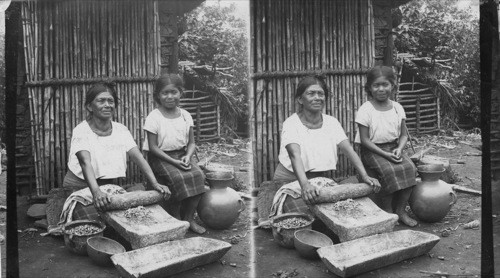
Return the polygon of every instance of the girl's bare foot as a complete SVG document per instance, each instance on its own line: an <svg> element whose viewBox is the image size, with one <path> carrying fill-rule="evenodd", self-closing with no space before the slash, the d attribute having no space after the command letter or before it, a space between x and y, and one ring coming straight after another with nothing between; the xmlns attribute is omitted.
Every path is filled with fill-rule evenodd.
<svg viewBox="0 0 500 278"><path fill-rule="evenodd" d="M198 234L202 234L206 232L206 229L203 227L199 225L193 220L188 223L190 223L190 227L189 229L194 232Z"/></svg>
<svg viewBox="0 0 500 278"><path fill-rule="evenodd" d="M418 223L415 219L412 218L405 212L401 213L398 213L399 220L406 225L411 227L415 227Z"/></svg>

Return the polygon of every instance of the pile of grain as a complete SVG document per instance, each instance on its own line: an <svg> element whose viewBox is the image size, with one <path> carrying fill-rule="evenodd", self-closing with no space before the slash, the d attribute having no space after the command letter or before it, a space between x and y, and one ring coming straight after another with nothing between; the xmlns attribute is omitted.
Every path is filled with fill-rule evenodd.
<svg viewBox="0 0 500 278"><path fill-rule="evenodd" d="M350 198L345 200L336 202L333 206L333 209L337 211L350 211L355 209L359 207L359 203L356 202L352 199Z"/></svg>
<svg viewBox="0 0 500 278"><path fill-rule="evenodd" d="M67 231L67 233L72 234L78 236L86 236L91 235L97 233L101 231L101 228L94 225L88 224L84 224L76 227L72 228Z"/></svg>
<svg viewBox="0 0 500 278"><path fill-rule="evenodd" d="M150 210L147 209L143 206L138 206L138 207L127 209L124 214L126 218L131 219L140 220L148 217L150 213Z"/></svg>
<svg viewBox="0 0 500 278"><path fill-rule="evenodd" d="M277 228L288 229L294 229L306 226L310 224L311 223L310 221L300 217L293 217L291 218L285 219L274 224Z"/></svg>

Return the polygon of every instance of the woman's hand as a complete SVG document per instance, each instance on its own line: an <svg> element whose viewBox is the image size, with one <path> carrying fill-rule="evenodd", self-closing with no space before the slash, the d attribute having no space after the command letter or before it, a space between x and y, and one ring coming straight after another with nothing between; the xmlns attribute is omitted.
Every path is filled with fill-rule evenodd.
<svg viewBox="0 0 500 278"><path fill-rule="evenodd" d="M302 197L306 204L310 205L316 203L316 199L319 195L319 187L316 186L311 184L308 180L302 187Z"/></svg>
<svg viewBox="0 0 500 278"><path fill-rule="evenodd" d="M163 195L164 199L167 200L170 198L171 194L171 192L167 186L157 183L153 183L152 186L154 189L155 190L159 192Z"/></svg>
<svg viewBox="0 0 500 278"><path fill-rule="evenodd" d="M182 170L187 171L191 169L191 165L189 164L184 163L182 160L175 160L175 161L174 165L178 168Z"/></svg>
<svg viewBox="0 0 500 278"><path fill-rule="evenodd" d="M377 193L381 190L381 185L377 179L370 177L367 175L362 177L362 182L367 183L369 185L373 186L374 192Z"/></svg>
<svg viewBox="0 0 500 278"><path fill-rule="evenodd" d="M95 206L97 211L105 211L107 208L108 204L110 204L111 203L110 196L104 192L99 189L94 192L93 191L93 196L94 206Z"/></svg>

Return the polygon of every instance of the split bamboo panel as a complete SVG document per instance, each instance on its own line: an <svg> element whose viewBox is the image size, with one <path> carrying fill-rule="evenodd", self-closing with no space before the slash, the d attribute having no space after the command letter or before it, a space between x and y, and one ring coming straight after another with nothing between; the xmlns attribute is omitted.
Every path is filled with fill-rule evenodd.
<svg viewBox="0 0 500 278"><path fill-rule="evenodd" d="M24 1L22 7L24 52L31 119L32 149L36 179L36 195L46 195L50 189L61 186L66 173L72 129L88 117L84 102L85 92L91 87L91 80L100 80L111 83L118 93L119 103L116 108L114 120L127 126L140 148L144 140L143 124L146 116L154 107L152 96L152 82L159 73L160 51L158 5L156 1L139 2L129 0L125 1ZM142 178L136 165L128 164L127 177L121 183L141 182Z"/></svg>
<svg viewBox="0 0 500 278"><path fill-rule="evenodd" d="M197 143L213 140L220 138L220 116L218 110L219 108L212 97L205 92L197 90L184 90L184 96L180 102L180 106L191 114L195 127L200 128L195 130L195 138Z"/></svg>
<svg viewBox="0 0 500 278"><path fill-rule="evenodd" d="M250 96L253 156L255 182L258 187L263 180L270 180L278 163L278 155L280 151L280 139L283 121L297 111L298 106L295 99L295 90L300 79L308 75L315 75L324 78L329 90L324 112L339 120L352 143L355 133L355 112L366 99L363 87L366 72L374 63L373 17L371 1L358 0L354 1L328 1L280 0L271 1L254 0L251 6L251 31L252 39L251 48L252 52L251 67L253 74L253 89ZM345 177L355 173L347 158L340 154L334 177Z"/></svg>
<svg viewBox="0 0 500 278"><path fill-rule="evenodd" d="M402 105L405 110L407 119L406 120L409 132L416 135L423 134L434 133L438 132L440 125L440 120L439 116L440 112L439 107L439 100L428 85L413 80L410 82L404 82L400 83L398 95L396 100Z"/></svg>

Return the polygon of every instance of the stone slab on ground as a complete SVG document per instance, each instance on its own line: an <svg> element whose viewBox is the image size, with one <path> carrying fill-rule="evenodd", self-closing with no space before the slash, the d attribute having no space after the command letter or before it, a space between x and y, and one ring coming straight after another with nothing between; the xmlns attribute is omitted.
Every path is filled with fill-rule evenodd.
<svg viewBox="0 0 500 278"><path fill-rule="evenodd" d="M126 218L126 210L120 210L108 211L102 214L102 216L106 223L112 227L124 238L130 243L132 248L136 249L164 242L183 238L189 227L188 221L180 221L168 214L160 205L155 204L153 205L145 206L143 211L139 216Z"/></svg>
<svg viewBox="0 0 500 278"><path fill-rule="evenodd" d="M375 234L391 232L398 220L398 215L388 213L379 208L372 200L367 197L353 199L352 205L348 208L338 208L340 203L350 201L348 200L332 203L326 203L314 205L310 207L311 211L330 229L338 236L340 241L343 242Z"/></svg>
<svg viewBox="0 0 500 278"><path fill-rule="evenodd" d="M38 220L34 222L34 226L40 228L47 230L48 226L48 224L47 219L41 219L39 220Z"/></svg>
<svg viewBox="0 0 500 278"><path fill-rule="evenodd" d="M219 260L230 249L232 245L224 241L208 238L195 237L167 242L123 253L113 255L110 259L123 277L166 277L203 265Z"/></svg>
<svg viewBox="0 0 500 278"><path fill-rule="evenodd" d="M403 230L393 232L374 235L326 247L319 248L317 252L323 262L331 272L342 277L349 277L386 266L405 260L419 256L428 252L433 248L440 239L438 236L428 233L410 230Z"/></svg>
<svg viewBox="0 0 500 278"><path fill-rule="evenodd" d="M27 216L38 219L41 219L46 217L46 204L35 204L31 205L27 212Z"/></svg>

